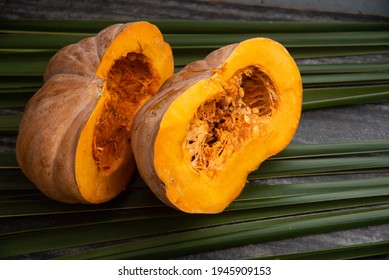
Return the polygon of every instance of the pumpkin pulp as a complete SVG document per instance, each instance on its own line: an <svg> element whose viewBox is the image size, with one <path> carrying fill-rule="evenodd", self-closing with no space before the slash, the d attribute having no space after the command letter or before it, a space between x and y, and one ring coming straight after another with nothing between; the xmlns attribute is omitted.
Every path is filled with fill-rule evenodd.
<svg viewBox="0 0 389 280"><path fill-rule="evenodd" d="M138 109L146 100L153 96L158 84L159 79L158 75L152 68L147 58L142 54L131 52L124 57L117 60L109 71L106 83L106 96L103 111L97 120L93 140L93 155L99 172L108 172L115 168L122 157L125 149L129 147L130 132L133 119Z"/></svg>
<svg viewBox="0 0 389 280"><path fill-rule="evenodd" d="M213 176L217 171L221 169L226 161L232 154L243 146L246 140L253 136L254 133L259 131L262 125L278 106L277 90L268 76L257 66L250 66L239 70L228 82L220 81L223 91L219 93L211 100L207 101L198 108L194 116L190 122L183 146L187 158L196 172L201 172L209 176Z"/></svg>

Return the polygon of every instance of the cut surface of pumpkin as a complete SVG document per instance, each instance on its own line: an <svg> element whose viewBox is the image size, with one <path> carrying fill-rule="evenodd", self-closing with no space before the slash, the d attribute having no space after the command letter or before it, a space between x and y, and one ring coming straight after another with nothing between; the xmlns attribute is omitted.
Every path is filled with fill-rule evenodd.
<svg viewBox="0 0 389 280"><path fill-rule="evenodd" d="M86 39L62 49L51 59L46 69L44 86L28 102L20 127L17 142L17 156L19 164L26 175L48 196L54 199L65 202L100 203L111 199L125 189L135 170L135 163L130 143L132 122L137 111L148 99L155 95L161 85L173 72L173 59L170 46L164 42L162 35L156 26L146 22L137 22L128 24L119 24L106 28L94 37Z"/></svg>
<svg viewBox="0 0 389 280"><path fill-rule="evenodd" d="M95 111L89 119L81 133L76 155L76 178L83 196L92 201L99 200L99 197L109 196L118 191L117 186L124 188L133 174L134 165L130 142L132 122L137 111L144 103L156 93L162 83L159 73L154 70L149 60L145 55L130 51L126 56L117 59L104 79L102 94ZM92 182L95 188L89 188ZM95 178L95 183L91 180Z"/></svg>
<svg viewBox="0 0 389 280"><path fill-rule="evenodd" d="M281 151L291 140L298 126L301 111L302 97L302 86L300 74L294 61L283 46L269 39L255 38L237 44L228 46L213 52L205 60L192 63L166 81L159 94L147 102L137 115L134 122L132 140L133 149L141 175L158 197L168 205L189 213L217 213L223 211L239 194L246 183L248 174L255 169L267 158ZM147 153L140 140L148 136L154 148Z"/></svg>

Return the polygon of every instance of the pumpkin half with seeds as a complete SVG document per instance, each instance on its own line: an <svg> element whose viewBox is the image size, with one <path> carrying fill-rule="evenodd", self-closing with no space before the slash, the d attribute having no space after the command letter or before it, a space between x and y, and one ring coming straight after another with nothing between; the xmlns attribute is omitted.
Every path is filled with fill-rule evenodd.
<svg viewBox="0 0 389 280"><path fill-rule="evenodd" d="M246 183L248 174L257 168L266 159L284 149L291 140L298 126L302 104L302 84L299 71L293 59L282 45L272 40L264 38L253 38L240 43L227 46L212 52L204 60L193 62L167 80L158 94L147 102L138 112L134 121L132 137L132 145L140 174L156 195L168 205L188 213L217 213L223 211L240 193Z"/></svg>
<svg viewBox="0 0 389 280"><path fill-rule="evenodd" d="M29 100L20 125L16 148L17 160L25 175L44 193L49 197L63 202L74 203L99 203L112 199L126 187L135 170L135 163L130 142L130 132L134 116L140 107L157 92L161 85L173 72L174 67L171 48L163 39L162 35L157 27L147 22L136 22L127 24L118 24L110 26L100 32L94 37L87 38L77 43L64 47L50 60L44 74L44 83L40 90Z"/></svg>

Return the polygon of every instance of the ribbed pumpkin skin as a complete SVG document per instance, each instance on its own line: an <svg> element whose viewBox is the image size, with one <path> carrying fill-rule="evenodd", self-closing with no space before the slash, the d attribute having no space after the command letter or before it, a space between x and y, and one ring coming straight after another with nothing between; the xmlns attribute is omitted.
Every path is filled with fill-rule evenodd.
<svg viewBox="0 0 389 280"><path fill-rule="evenodd" d="M19 133L17 138L16 149L17 160L24 174L47 196L56 200L68 203L91 203L91 201L86 200L80 192L76 177L75 160L77 145L81 132L96 106L103 92L104 80L95 74L107 49L119 34L133 23L117 24L105 28L94 37L87 38L77 43L64 47L52 57L47 66L44 75L44 83L41 89L30 99L25 108L24 114L19 127ZM126 187L136 168L132 153L127 163L128 177L118 189L118 193ZM104 201L94 201L93 203L99 203ZM108 197L104 200L112 199Z"/></svg>
<svg viewBox="0 0 389 280"><path fill-rule="evenodd" d="M78 138L84 125L88 119L98 100L96 93L99 87L99 81L92 82L86 77L69 74L59 74L49 79L33 98L27 104L19 129L16 148L17 160L25 175L43 192L49 197L58 200L71 203L84 201L77 187L75 176L75 167L74 160ZM58 103L58 94L63 98Z"/></svg>

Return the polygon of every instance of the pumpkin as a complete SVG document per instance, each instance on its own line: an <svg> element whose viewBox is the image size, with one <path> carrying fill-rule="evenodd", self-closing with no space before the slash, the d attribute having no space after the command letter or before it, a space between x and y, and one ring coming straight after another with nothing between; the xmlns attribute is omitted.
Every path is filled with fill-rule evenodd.
<svg viewBox="0 0 389 280"><path fill-rule="evenodd" d="M293 59L282 45L270 39L264 38L253 38L215 50L204 59L190 64L168 79L161 88L158 94L149 100L138 112L134 120L131 142L139 171L144 180L159 199L170 206L189 213L220 213L239 195L246 183L248 174L259 167L264 160L284 149L291 140L298 126L302 104L302 83L299 71Z"/></svg>
<svg viewBox="0 0 389 280"><path fill-rule="evenodd" d="M51 58L45 70L43 86L27 103L19 128L16 146L17 161L25 175L45 194L52 199L69 203L99 203L110 200L126 188L135 170L135 163L130 140L133 119L138 109L150 98L155 95L163 82L172 74L174 69L172 51L157 27L147 22L135 22L133 23L112 25L99 32L95 37L90 37L62 48Z"/></svg>

